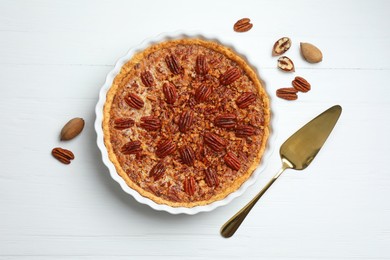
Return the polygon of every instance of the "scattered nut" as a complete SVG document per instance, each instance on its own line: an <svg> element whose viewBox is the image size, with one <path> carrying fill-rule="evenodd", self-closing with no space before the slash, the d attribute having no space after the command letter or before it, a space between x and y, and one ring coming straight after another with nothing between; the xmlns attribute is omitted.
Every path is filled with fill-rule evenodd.
<svg viewBox="0 0 390 260"><path fill-rule="evenodd" d="M61 131L60 138L62 140L69 140L74 138L75 137L79 134L80 134L84 127L85 122L84 121L82 118L74 118L69 121L69 122L65 124Z"/></svg>
<svg viewBox="0 0 390 260"><path fill-rule="evenodd" d="M65 164L70 164L73 159L75 158L73 153L69 150L64 149L59 147L57 147L53 149L52 152L53 157L54 157L61 162Z"/></svg>
<svg viewBox="0 0 390 260"><path fill-rule="evenodd" d="M292 86L297 90L301 92L308 92L311 88L311 86L309 82L302 77L297 76L292 82Z"/></svg>
<svg viewBox="0 0 390 260"><path fill-rule="evenodd" d="M295 70L294 64L291 59L285 56L283 56L278 59L278 67L282 70L288 72L294 72Z"/></svg>
<svg viewBox="0 0 390 260"><path fill-rule="evenodd" d="M309 62L310 63L316 63L321 62L323 57L322 53L317 47L312 44L308 43L302 43L301 41L300 45L301 53L305 60Z"/></svg>
<svg viewBox="0 0 390 260"><path fill-rule="evenodd" d="M251 24L249 18L245 18L238 20L234 25L234 31L239 32L246 32L250 30L253 26L252 22Z"/></svg>
<svg viewBox="0 0 390 260"><path fill-rule="evenodd" d="M299 91L292 87L288 88L281 88L276 91L276 95L280 98L287 100L296 100L298 98L297 93Z"/></svg>
<svg viewBox="0 0 390 260"><path fill-rule="evenodd" d="M272 56L278 56L286 52L291 46L291 42L290 38L287 37L283 37L281 38L275 42L272 52Z"/></svg>

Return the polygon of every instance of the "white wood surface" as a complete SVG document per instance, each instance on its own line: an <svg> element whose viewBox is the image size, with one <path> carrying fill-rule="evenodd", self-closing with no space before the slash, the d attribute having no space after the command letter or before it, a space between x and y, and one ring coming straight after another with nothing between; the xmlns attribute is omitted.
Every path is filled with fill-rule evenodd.
<svg viewBox="0 0 390 260"><path fill-rule="evenodd" d="M390 175L388 167L390 140L390 87L389 82L390 62L390 1L294 1L288 0L266 1L172 1L48 1L0 0L0 162L0 259L265 259L390 259ZM176 30L197 31L220 36L247 52L257 65L278 112L276 147L267 167L258 180L245 194L227 206L193 216L169 214L155 211L125 194L111 178L101 160L93 127L95 106L100 88L116 60L145 38ZM233 238L224 240L219 234L220 226L251 199L280 167L278 149L285 139L311 118L334 104L341 104L344 110L338 125L313 163L303 172L288 171L280 178L256 206ZM296 73L288 74L276 70L276 59L270 56L272 44L281 36L289 36L294 44L287 54L295 61ZM312 90L293 103L275 98L275 89L288 86L295 75L305 76L312 84ZM84 117L86 126L80 137L65 143L57 139L63 124L73 117ZM315 65L306 63L299 55L299 45L301 41L314 43L324 52L324 61ZM73 150L77 158L68 167L51 158L50 150L58 145ZM233 22L242 17L250 17L255 25L250 32L241 34L232 31Z"/></svg>

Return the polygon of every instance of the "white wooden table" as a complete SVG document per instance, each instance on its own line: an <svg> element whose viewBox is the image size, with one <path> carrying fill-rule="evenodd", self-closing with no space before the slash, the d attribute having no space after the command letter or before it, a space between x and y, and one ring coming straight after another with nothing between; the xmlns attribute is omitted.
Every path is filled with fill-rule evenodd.
<svg viewBox="0 0 390 260"><path fill-rule="evenodd" d="M390 140L390 82L390 1L293 1L289 0L269 1L118 1L28 1L0 0L0 153L0 259L272 259L390 259L390 174L388 169ZM176 30L197 31L220 36L247 52L259 65L259 72L278 112L276 146L266 169L244 195L227 206L193 216L177 215L154 211L123 192L111 178L101 160L93 125L95 119L94 110L100 88L116 60L145 38ZM223 239L219 234L220 226L252 198L280 167L278 148L288 136L313 117L334 104L341 104L344 110L338 125L313 163L303 172L286 172L261 200L232 239ZM273 43L282 36L289 36L294 44L287 54L296 64L296 74L283 73L276 68L276 59L270 56ZM288 86L296 75L304 76L312 85L312 90L292 103L275 98L275 89ZM84 117L87 125L80 136L69 142L60 142L58 137L61 126L73 117ZM314 65L307 63L299 56L300 41L316 44L324 53L324 62ZM58 145L73 150L77 158L69 166L62 165L51 157L50 150ZM241 17L251 17L254 27L250 32L239 34L232 30L233 23Z"/></svg>

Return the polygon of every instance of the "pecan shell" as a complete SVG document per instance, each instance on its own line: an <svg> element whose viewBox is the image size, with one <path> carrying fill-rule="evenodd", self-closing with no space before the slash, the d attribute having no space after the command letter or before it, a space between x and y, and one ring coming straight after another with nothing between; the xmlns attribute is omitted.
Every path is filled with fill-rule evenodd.
<svg viewBox="0 0 390 260"><path fill-rule="evenodd" d="M210 187L217 187L219 184L219 180L217 175L213 169L209 167L204 170L205 176L205 180L206 184Z"/></svg>
<svg viewBox="0 0 390 260"><path fill-rule="evenodd" d="M149 174L150 177L153 177L155 181L159 180L164 174L166 169L165 165L164 165L162 160L155 165L153 167L150 171Z"/></svg>
<svg viewBox="0 0 390 260"><path fill-rule="evenodd" d="M124 100L130 107L137 109L141 109L144 105L144 101L138 95L131 93L127 95Z"/></svg>
<svg viewBox="0 0 390 260"><path fill-rule="evenodd" d="M189 196L193 196L196 190L196 182L194 178L195 177L190 176L185 179L183 184L184 188L184 190Z"/></svg>
<svg viewBox="0 0 390 260"><path fill-rule="evenodd" d="M236 103L239 108L245 108L252 104L256 99L256 95L254 93L250 92L244 92L237 98Z"/></svg>
<svg viewBox="0 0 390 260"><path fill-rule="evenodd" d="M65 124L61 131L60 135L60 139L63 140L70 140L80 134L84 127L85 123L83 119L81 118L73 118Z"/></svg>
<svg viewBox="0 0 390 260"><path fill-rule="evenodd" d="M232 168L232 169L237 171L239 170L241 166L240 162L238 158L234 153L229 151L224 157L224 160L228 167Z"/></svg>
<svg viewBox="0 0 390 260"><path fill-rule="evenodd" d="M183 163L189 165L193 165L193 164L195 160L195 154L193 150L190 146L186 145L187 146L184 146L179 149L179 154L180 152L181 159Z"/></svg>
<svg viewBox="0 0 390 260"><path fill-rule="evenodd" d="M124 155L133 154L137 154L142 151L141 144L141 142L137 140L135 141L131 141L127 143L121 147L121 153L126 154Z"/></svg>
<svg viewBox="0 0 390 260"><path fill-rule="evenodd" d="M209 69L205 55L200 55L198 56L197 57L195 66L195 70L197 74L203 76L207 74Z"/></svg>
<svg viewBox="0 0 390 260"><path fill-rule="evenodd" d="M206 132L204 135L204 143L210 147L213 150L217 152L221 151L227 146L228 142L224 139L221 137L215 134L210 132Z"/></svg>
<svg viewBox="0 0 390 260"><path fill-rule="evenodd" d="M129 118L118 118L114 120L114 128L118 130L121 130L129 128L133 126L135 122L133 119Z"/></svg>
<svg viewBox="0 0 390 260"><path fill-rule="evenodd" d="M290 38L287 37L283 37L276 41L273 47L272 54L274 56L278 56L286 52L291 46L291 42Z"/></svg>
<svg viewBox="0 0 390 260"><path fill-rule="evenodd" d="M73 153L69 150L58 147L52 149L52 156L58 160L59 161L65 164L70 164L73 159L75 158Z"/></svg>
<svg viewBox="0 0 390 260"><path fill-rule="evenodd" d="M278 68L279 68L284 71L289 72L294 72L295 70L294 64L291 59L286 56L283 56L278 59Z"/></svg>
<svg viewBox="0 0 390 260"><path fill-rule="evenodd" d="M249 18L243 18L239 20L234 24L233 30L237 32L246 32L250 30L253 26L252 22L251 24Z"/></svg>
<svg viewBox="0 0 390 260"><path fill-rule="evenodd" d="M219 127L226 128L234 128L237 122L237 118L235 114L224 114L217 116L214 120L214 124Z"/></svg>
<svg viewBox="0 0 390 260"><path fill-rule="evenodd" d="M229 69L223 74L222 75L219 80L221 85L226 85L224 86L231 84L235 81L240 78L242 74L241 73L240 69L236 68L238 67L234 67Z"/></svg>
<svg viewBox="0 0 390 260"><path fill-rule="evenodd" d="M297 90L301 92L308 92L311 88L311 86L309 82L308 82L302 77L297 76L292 82L292 86Z"/></svg>
<svg viewBox="0 0 390 260"><path fill-rule="evenodd" d="M195 94L195 100L198 102L204 102L209 97L212 92L212 87L205 84L202 84L196 89Z"/></svg>
<svg viewBox="0 0 390 260"><path fill-rule="evenodd" d="M141 73L141 80L146 87L151 87L155 85L154 83L154 79L153 76L150 71L145 71Z"/></svg>
<svg viewBox="0 0 390 260"><path fill-rule="evenodd" d="M180 116L179 121L179 131L183 133L184 133L189 130L193 122L194 116L194 112L191 110L186 110L185 112L184 110Z"/></svg>
<svg viewBox="0 0 390 260"><path fill-rule="evenodd" d="M174 84L170 82L165 82L163 86L163 91L165 98L166 103L171 104L172 104L177 100L178 96L176 88Z"/></svg>
<svg viewBox="0 0 390 260"><path fill-rule="evenodd" d="M298 98L297 94L298 90L295 90L297 89L290 87L292 88L281 88L276 91L276 95L280 98L287 100L296 100Z"/></svg>
<svg viewBox="0 0 390 260"><path fill-rule="evenodd" d="M153 116L143 116L145 117L141 117L141 120L140 127L145 129L146 130L153 131L158 130L160 129L162 125L160 120L157 117Z"/></svg>
<svg viewBox="0 0 390 260"><path fill-rule="evenodd" d="M175 55L171 54L173 55L168 55L165 57L165 61L169 69L172 73L176 75L182 73L183 69L180 65L180 64Z"/></svg>
<svg viewBox="0 0 390 260"><path fill-rule="evenodd" d="M163 158L173 153L176 149L176 145L172 140L168 139L166 140L160 141L158 145L156 150L156 154L159 158Z"/></svg>

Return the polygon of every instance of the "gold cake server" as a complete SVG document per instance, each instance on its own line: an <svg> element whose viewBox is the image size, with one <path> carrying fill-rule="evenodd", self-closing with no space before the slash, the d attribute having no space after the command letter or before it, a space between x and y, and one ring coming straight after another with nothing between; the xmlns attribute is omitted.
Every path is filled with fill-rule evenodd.
<svg viewBox="0 0 390 260"><path fill-rule="evenodd" d="M266 185L253 199L230 219L223 225L220 232L222 236L226 238L230 237L234 234L250 211L256 203L268 189L281 175L286 169L303 170L311 163L325 142L332 131L341 114L342 109L340 105L335 105L319 115L301 128L285 141L280 148L280 155L282 162L282 167L279 171Z"/></svg>

